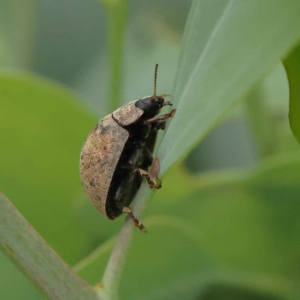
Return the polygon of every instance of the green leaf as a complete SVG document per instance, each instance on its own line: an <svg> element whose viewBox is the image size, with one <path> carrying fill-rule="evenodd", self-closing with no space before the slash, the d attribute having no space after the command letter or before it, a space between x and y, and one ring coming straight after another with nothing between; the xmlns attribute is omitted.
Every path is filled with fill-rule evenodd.
<svg viewBox="0 0 300 300"><path fill-rule="evenodd" d="M224 285L229 287L225 294L232 295L239 294L255 299L255 295L266 295L267 299L297 299L300 293L296 280L300 274L298 268L294 263L297 259L300 248L298 233L300 229L300 221L298 217L300 210L299 196L300 160L297 153L293 155L279 156L267 161L260 167L255 168L252 172L235 172L213 173L198 177L191 176L174 167L164 181L164 189L156 193L148 217L142 222L150 229L146 235L136 231L135 236L122 279L120 293L122 299L182 299L182 295L187 299L208 299L208 291L217 296ZM104 269L113 241L108 241L78 272L93 285L97 280L99 271ZM184 191L180 193L181 188L189 189Z"/></svg>
<svg viewBox="0 0 300 300"><path fill-rule="evenodd" d="M109 101L111 112L120 107L121 102L122 86L123 57L124 39L126 25L127 21L128 9L128 0L123 0L115 2L115 3L110 0L106 2L108 15L109 25L109 39L110 69L110 78Z"/></svg>
<svg viewBox="0 0 300 300"><path fill-rule="evenodd" d="M87 286L60 258L38 234L26 220L22 216L4 195L0 193L0 244L1 248L11 259L32 281L45 295L52 299L91 299L95 300L98 299L96 294L91 287Z"/></svg>
<svg viewBox="0 0 300 300"><path fill-rule="evenodd" d="M279 141L278 122L276 118L279 110L283 114L287 112L288 102L288 82L283 64L280 60L274 69L262 80L257 83L246 96L245 100L247 111L247 116L255 136L260 156L264 157L272 154L276 152ZM279 102L282 105L278 105Z"/></svg>
<svg viewBox="0 0 300 300"><path fill-rule="evenodd" d="M300 80L300 43L288 56L284 61L289 83L290 94L289 111L289 120L291 129L296 139L300 144L300 88L299 84Z"/></svg>
<svg viewBox="0 0 300 300"><path fill-rule="evenodd" d="M296 0L291 0L283 2L278 0L254 1L241 1L229 0L217 2L194 0L189 15L183 39L180 57L173 92L174 96L173 100L177 113L171 123L159 150L162 174L207 134L216 124L222 120L233 106L276 61L296 43L300 36L300 17L300 2Z"/></svg>
<svg viewBox="0 0 300 300"><path fill-rule="evenodd" d="M107 223L107 219L99 214L92 206L84 195L79 178L79 157L81 146L98 119L84 110L75 95L55 83L43 80L28 74L0 74L0 132L1 138L0 161L0 188L8 195L18 209L33 226L68 263L73 264L93 249L101 240L105 240L120 226L118 222Z"/></svg>

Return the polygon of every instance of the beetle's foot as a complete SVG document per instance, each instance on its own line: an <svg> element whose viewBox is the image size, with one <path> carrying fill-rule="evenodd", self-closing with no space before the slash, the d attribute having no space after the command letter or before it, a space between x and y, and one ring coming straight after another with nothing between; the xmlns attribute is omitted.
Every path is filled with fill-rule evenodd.
<svg viewBox="0 0 300 300"><path fill-rule="evenodd" d="M145 121L146 124L155 123L159 123L164 122L170 118L171 118L175 115L176 111L176 109L172 109L171 112L163 115L156 116L152 118Z"/></svg>
<svg viewBox="0 0 300 300"><path fill-rule="evenodd" d="M136 227L138 227L141 231L146 232L147 230L147 229L136 216L135 216L130 207L128 207L124 206L122 210L125 213L132 219Z"/></svg>
<svg viewBox="0 0 300 300"><path fill-rule="evenodd" d="M140 172L141 176L145 177L150 187L150 188L155 189L160 189L162 187L162 183L160 179L151 177L148 172L142 169L136 169Z"/></svg>

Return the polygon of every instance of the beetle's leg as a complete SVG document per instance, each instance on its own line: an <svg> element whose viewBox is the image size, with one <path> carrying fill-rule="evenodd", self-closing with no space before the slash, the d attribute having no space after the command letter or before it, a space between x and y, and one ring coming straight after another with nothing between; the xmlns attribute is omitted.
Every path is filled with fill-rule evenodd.
<svg viewBox="0 0 300 300"><path fill-rule="evenodd" d="M142 231L147 231L147 229L136 216L135 216L130 207L123 206L122 211L128 215L133 221L136 227L137 227Z"/></svg>
<svg viewBox="0 0 300 300"><path fill-rule="evenodd" d="M156 122L152 123L152 125L151 130L154 131L158 131L159 129L164 130L165 130L166 126L166 121L162 121L164 122Z"/></svg>
<svg viewBox="0 0 300 300"><path fill-rule="evenodd" d="M146 161L149 166L152 164L153 160L153 156L151 152L148 148L148 147L145 146L143 150L145 155L145 159L147 159L147 161Z"/></svg>
<svg viewBox="0 0 300 300"><path fill-rule="evenodd" d="M137 161L144 146L144 142L140 141L134 141L133 143L135 144L135 148L128 161L129 164L134 166L135 164L136 166Z"/></svg>
<svg viewBox="0 0 300 300"><path fill-rule="evenodd" d="M152 123L159 123L164 122L175 115L176 109L173 109L171 112L163 115L159 115L145 121L145 123L149 124Z"/></svg>
<svg viewBox="0 0 300 300"><path fill-rule="evenodd" d="M140 220L137 218L129 207L125 206L120 202L119 202L122 196L122 190L124 186L121 185L118 189L118 190L115 197L115 202L116 204L119 209L122 209L122 212L127 214L133 221L136 227L137 227L142 231L147 231L146 227L142 224Z"/></svg>
<svg viewBox="0 0 300 300"><path fill-rule="evenodd" d="M150 187L150 188L159 189L162 187L161 180L157 178L151 178L148 172L144 170L139 168L140 169L137 169L141 175L141 176L145 177Z"/></svg>
<svg viewBox="0 0 300 300"><path fill-rule="evenodd" d="M124 206L119 202L116 202L116 204L121 210L122 208L122 212L127 214L133 221L135 226L139 228L142 231L147 231L147 229L142 223L135 215L132 211L130 207Z"/></svg>
<svg viewBox="0 0 300 300"><path fill-rule="evenodd" d="M122 205L120 206L121 201L120 203L122 197L124 193L124 188L125 190L127 183L128 185L128 180L123 180L119 187L118 188L114 197L115 202L117 206L121 209L122 209Z"/></svg>
<svg viewBox="0 0 300 300"><path fill-rule="evenodd" d="M114 198L117 206L120 209L130 217L134 223L134 225L140 229L142 231L147 231L147 229L137 217L135 216L130 207L124 206L121 201L122 197L124 193L124 188L125 190L127 183L128 185L128 179L126 180L124 180L119 187Z"/></svg>
<svg viewBox="0 0 300 300"><path fill-rule="evenodd" d="M123 169L133 169L136 164L137 161L139 157L141 149L139 148L135 148L137 149L134 149L132 154L130 156L127 162L129 163L127 164L125 164L120 167Z"/></svg>

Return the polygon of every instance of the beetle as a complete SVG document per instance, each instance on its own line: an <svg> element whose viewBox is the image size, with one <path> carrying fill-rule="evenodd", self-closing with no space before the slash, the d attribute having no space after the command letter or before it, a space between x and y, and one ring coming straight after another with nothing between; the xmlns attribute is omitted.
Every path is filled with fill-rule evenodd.
<svg viewBox="0 0 300 300"><path fill-rule="evenodd" d="M97 210L112 220L123 213L127 213L140 230L145 231L145 227L136 217L129 206L141 185L143 177L145 177L150 187L156 189L160 188L161 184L156 182L156 179L149 175L148 171L153 161L153 154L158 130L164 130L168 119L174 116L176 109L171 110L171 112L162 115L158 115L163 106L172 106L171 101L165 101L163 97L170 96L166 94L159 96L156 95L156 86L158 65L156 63L154 77L154 94L131 102L119 108L99 121L90 133L82 148L80 156L80 176L84 190ZM159 165L158 159L154 162Z"/></svg>

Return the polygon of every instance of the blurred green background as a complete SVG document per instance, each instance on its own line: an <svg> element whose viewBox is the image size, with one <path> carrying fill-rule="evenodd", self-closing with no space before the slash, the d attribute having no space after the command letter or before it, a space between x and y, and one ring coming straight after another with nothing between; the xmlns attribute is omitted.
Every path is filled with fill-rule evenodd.
<svg viewBox="0 0 300 300"><path fill-rule="evenodd" d="M173 167L164 179L164 188L155 194L144 220L150 234L144 235L136 230L134 240L121 282L120 299L191 299L212 300L243 299L247 300L299 299L300 255L300 200L300 167L299 148L288 126L288 106L289 94L288 83L283 64L279 61L252 90L247 93L227 119L210 133L189 155L181 164ZM69 265L73 266L86 281L93 285L100 281L113 244L110 238L117 234L124 221L123 217L111 222L94 210L82 190L78 173L78 159L82 143L97 120L111 111L112 70L110 64L115 55L110 52L112 17L107 8L109 1L84 0L66 1L0 0L0 147L0 188L33 226ZM126 17L124 37L121 97L122 104L151 94L153 90L153 71L155 63L159 63L158 93L171 93L184 28L191 2L186 0L127 1L121 14ZM43 299L43 297L8 259L0 252L0 299ZM94 250L97 258L86 264L81 262Z"/></svg>

